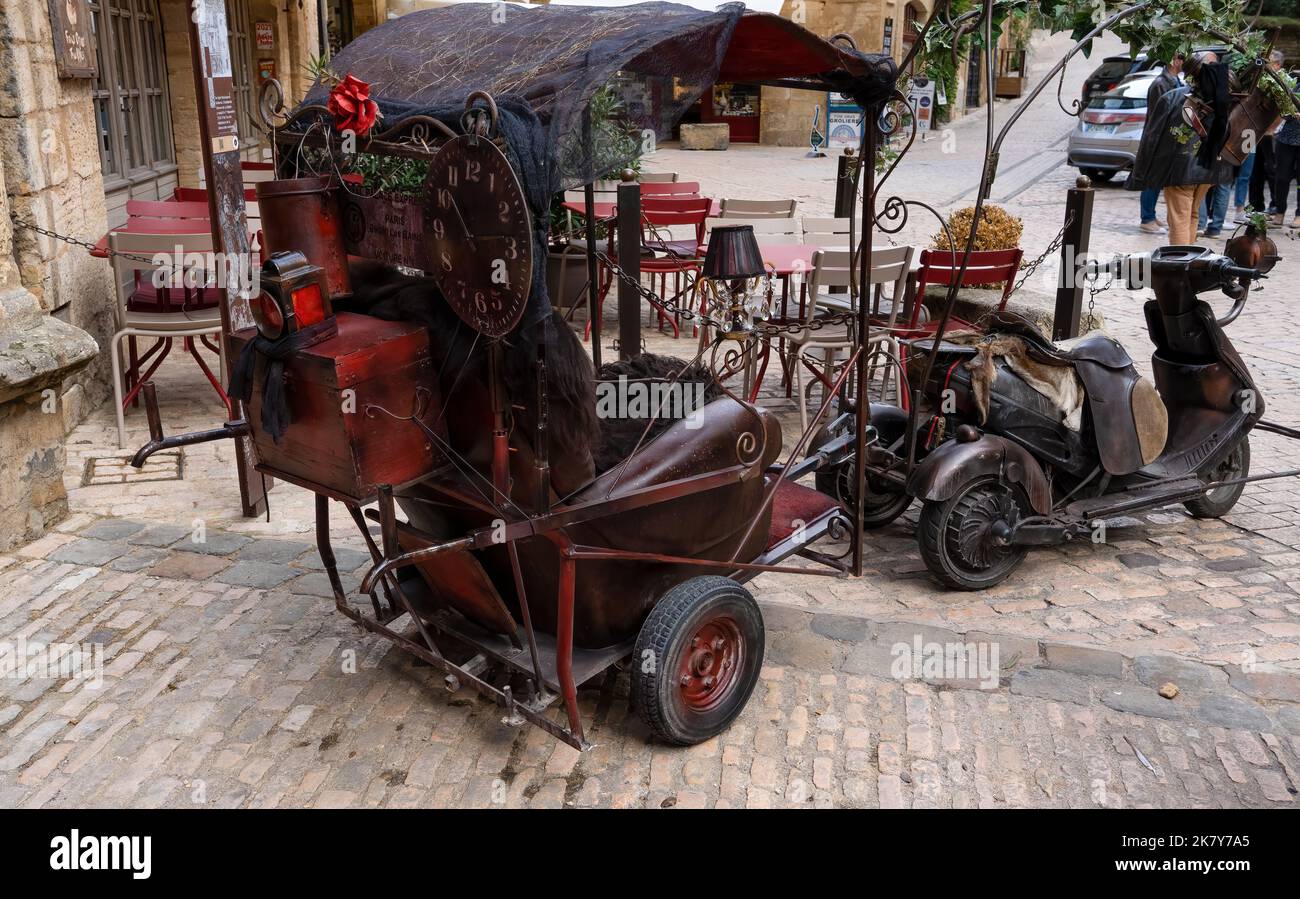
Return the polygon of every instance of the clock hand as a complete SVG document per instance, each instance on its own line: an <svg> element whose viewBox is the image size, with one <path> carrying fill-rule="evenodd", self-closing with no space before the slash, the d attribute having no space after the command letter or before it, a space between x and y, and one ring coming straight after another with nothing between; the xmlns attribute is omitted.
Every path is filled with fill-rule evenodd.
<svg viewBox="0 0 1300 899"><path fill-rule="evenodd" d="M451 204L461 228L465 235L472 245L475 245L475 237L470 231L461 212L460 208L453 195L450 195Z"/></svg>

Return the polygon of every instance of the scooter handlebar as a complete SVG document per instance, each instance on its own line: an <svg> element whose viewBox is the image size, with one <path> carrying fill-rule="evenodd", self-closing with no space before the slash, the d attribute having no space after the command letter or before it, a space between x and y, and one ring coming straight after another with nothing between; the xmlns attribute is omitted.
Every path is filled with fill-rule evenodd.
<svg viewBox="0 0 1300 899"><path fill-rule="evenodd" d="M1265 276L1258 268L1243 267L1227 263L1220 266L1220 272L1225 278L1253 280L1257 280Z"/></svg>

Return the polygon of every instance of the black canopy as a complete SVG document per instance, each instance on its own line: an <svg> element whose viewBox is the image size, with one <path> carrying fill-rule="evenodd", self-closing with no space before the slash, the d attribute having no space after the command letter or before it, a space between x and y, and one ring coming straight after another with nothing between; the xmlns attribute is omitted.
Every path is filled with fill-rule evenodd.
<svg viewBox="0 0 1300 899"><path fill-rule="evenodd" d="M369 83L392 125L394 112L457 108L475 90L524 101L536 114L544 132L542 155L549 163L545 186L552 190L589 182L623 166L636 149L601 132L600 122L589 137L582 114L598 90L609 85L622 100L627 117L662 138L705 89L717 81L783 81L850 94L865 107L886 98L893 90L898 71L891 57L861 53L840 42L832 43L777 15L747 12L741 3L730 3L711 13L671 3L654 2L621 7L534 6L476 3L413 12L373 28L339 52L330 65L339 76L350 73ZM327 88L317 83L305 102L323 102Z"/></svg>

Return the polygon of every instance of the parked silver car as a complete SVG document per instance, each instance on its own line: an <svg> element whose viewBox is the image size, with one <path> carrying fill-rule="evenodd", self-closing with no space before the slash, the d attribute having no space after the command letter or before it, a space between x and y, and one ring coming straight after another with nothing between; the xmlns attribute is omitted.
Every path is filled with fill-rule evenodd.
<svg viewBox="0 0 1300 899"><path fill-rule="evenodd" d="M1147 114L1146 96L1152 81L1159 71L1151 70L1130 75L1111 91L1093 97L1080 114L1078 123L1069 136L1067 147L1067 162L1095 181L1107 181L1120 171L1130 170L1134 164Z"/></svg>

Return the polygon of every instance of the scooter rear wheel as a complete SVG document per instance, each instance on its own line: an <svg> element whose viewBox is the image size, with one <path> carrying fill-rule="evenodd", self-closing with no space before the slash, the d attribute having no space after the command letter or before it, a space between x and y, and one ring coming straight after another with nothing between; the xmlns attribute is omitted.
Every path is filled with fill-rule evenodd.
<svg viewBox="0 0 1300 899"><path fill-rule="evenodd" d="M918 527L918 541L922 557L932 575L947 587L963 590L984 590L1003 581L1025 558L1028 547L1002 544L994 537L993 528L999 521L1011 525L1029 510L1028 498L1019 486L1000 482L996 476L986 476L971 481L950 498L942 501L928 501L923 504Z"/></svg>
<svg viewBox="0 0 1300 899"><path fill-rule="evenodd" d="M1193 517L1203 519L1220 517L1228 513L1235 505L1244 491L1245 483L1217 488L1196 499L1185 501L1184 506ZM1218 467L1208 476L1210 480L1221 480L1247 477L1249 475L1250 457L1249 437L1243 437Z"/></svg>

